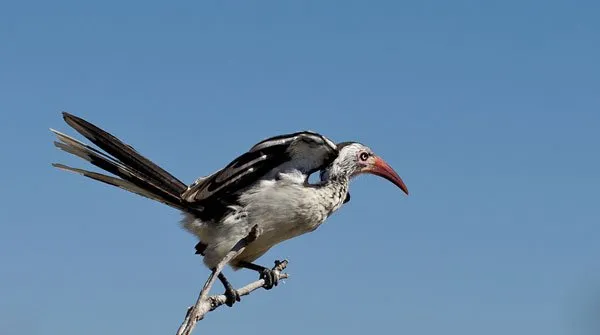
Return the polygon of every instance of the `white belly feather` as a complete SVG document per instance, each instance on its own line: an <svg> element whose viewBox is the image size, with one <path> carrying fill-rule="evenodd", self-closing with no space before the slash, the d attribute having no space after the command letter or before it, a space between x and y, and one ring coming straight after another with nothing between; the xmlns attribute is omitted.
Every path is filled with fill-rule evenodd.
<svg viewBox="0 0 600 335"><path fill-rule="evenodd" d="M251 262L265 253L273 246L286 240L314 230L334 211L342 205L346 190L339 192L328 192L323 188L310 187L304 184L305 178L300 172L295 173L281 174L279 180L262 180L254 187L244 193L239 200L241 206L231 207L235 210L230 215L220 222L203 222L190 215L186 215L182 222L185 229L198 236L203 243L207 245L205 252L204 263L210 268L214 267L237 242L247 235L249 231L254 225L258 225L259 237L252 243L231 263L235 268L235 263L240 260ZM336 196L342 192L344 196Z"/></svg>

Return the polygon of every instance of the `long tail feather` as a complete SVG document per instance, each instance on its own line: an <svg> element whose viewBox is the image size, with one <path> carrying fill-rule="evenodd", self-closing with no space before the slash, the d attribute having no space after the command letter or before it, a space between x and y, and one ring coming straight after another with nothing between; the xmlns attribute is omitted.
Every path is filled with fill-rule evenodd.
<svg viewBox="0 0 600 335"><path fill-rule="evenodd" d="M114 136L92 124L80 118L68 113L63 112L63 117L66 123L99 147L114 157L119 161L137 171L155 183L167 181L163 186L169 191L179 194L187 189L187 185L137 152L137 151Z"/></svg>
<svg viewBox="0 0 600 335"><path fill-rule="evenodd" d="M159 197L152 193L147 191L143 188L139 187L132 183L125 180L94 172L86 170L75 168L61 164L55 163L51 165L59 169L79 174L92 179L129 191L152 200L154 200L182 210L186 210L181 204L168 201L166 199Z"/></svg>
<svg viewBox="0 0 600 335"><path fill-rule="evenodd" d="M183 183L161 168L113 136L88 122L67 113L63 113L66 122L109 154L104 153L69 136L53 129L49 129L57 136L58 141L54 142L55 146L64 151L79 157L117 177L106 175L86 170L71 167L61 164L53 164L54 167L64 170L80 174L89 178L115 186L184 211L196 212L196 208L191 208L182 201L180 195L187 187Z"/></svg>

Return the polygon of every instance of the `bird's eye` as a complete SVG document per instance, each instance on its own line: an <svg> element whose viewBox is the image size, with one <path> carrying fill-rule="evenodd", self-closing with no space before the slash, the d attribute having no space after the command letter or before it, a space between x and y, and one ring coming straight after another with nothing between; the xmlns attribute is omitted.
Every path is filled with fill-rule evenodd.
<svg viewBox="0 0 600 335"><path fill-rule="evenodd" d="M359 157L361 161L365 161L369 158L369 154L366 152L362 152Z"/></svg>

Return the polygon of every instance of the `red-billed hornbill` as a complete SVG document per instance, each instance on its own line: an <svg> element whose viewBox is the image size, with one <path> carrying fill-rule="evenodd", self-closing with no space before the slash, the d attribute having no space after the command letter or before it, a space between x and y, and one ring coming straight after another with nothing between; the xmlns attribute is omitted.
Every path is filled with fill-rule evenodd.
<svg viewBox="0 0 600 335"><path fill-rule="evenodd" d="M269 289L276 285L276 276L270 269L252 263L272 247L283 241L314 230L330 215L349 199L348 187L351 178L363 173L370 173L386 178L408 194L407 188L396 172L369 148L357 142L345 142L337 144L319 134L307 131L273 137L256 144L247 152L238 157L222 169L208 176L200 178L189 186L141 155L131 147L105 131L80 118L64 112L63 117L67 124L102 149L105 153L53 129L59 140L55 144L58 148L82 158L115 176L110 176L57 164L53 165L64 170L68 170L166 204L183 212L182 226L200 239L195 252L203 255L205 265L214 270L216 266L238 241L247 236L252 228L256 225L260 234L244 251L229 263L234 269L245 268L258 271L265 282L265 288ZM218 277L226 289L227 305L231 306L240 297L222 273ZM310 174L320 171L320 182L310 184L308 180Z"/></svg>

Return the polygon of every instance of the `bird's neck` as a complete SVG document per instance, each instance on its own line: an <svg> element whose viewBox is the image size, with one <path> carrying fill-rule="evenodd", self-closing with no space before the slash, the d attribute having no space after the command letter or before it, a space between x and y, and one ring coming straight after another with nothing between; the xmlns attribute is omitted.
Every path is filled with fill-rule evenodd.
<svg viewBox="0 0 600 335"><path fill-rule="evenodd" d="M343 175L329 174L326 179L322 181L318 191L322 199L322 204L324 204L327 211L330 213L336 210L343 204L348 192L349 182L349 177Z"/></svg>

